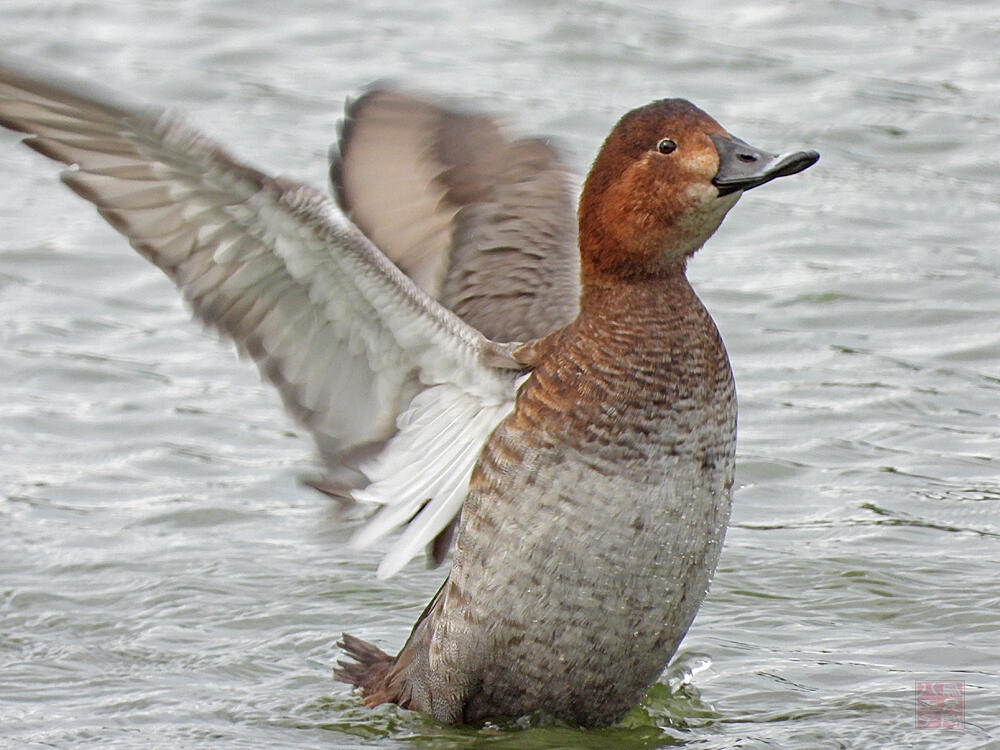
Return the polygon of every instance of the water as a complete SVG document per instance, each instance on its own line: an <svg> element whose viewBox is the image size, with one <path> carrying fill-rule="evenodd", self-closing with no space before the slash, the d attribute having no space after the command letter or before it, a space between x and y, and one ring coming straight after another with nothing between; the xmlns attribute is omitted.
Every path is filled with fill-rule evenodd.
<svg viewBox="0 0 1000 750"><path fill-rule="evenodd" d="M620 113L661 95L687 96L749 142L774 150L814 147L824 155L816 168L749 193L691 265L691 277L726 337L741 394L738 489L734 519L713 589L664 682L623 727L590 732L554 727L496 731L448 728L389 706L370 713L329 676L342 629L396 648L444 574L414 565L384 584L373 577L379 551L357 554L344 546L355 524L296 481L314 467L310 444L250 368L190 321L171 285L56 181L53 165L0 135L0 746L14 748L651 747L673 743L699 748L1000 748L1000 459L1000 255L1000 79L996 54L1000 11L988 2L791 2L626 3L621 0L470 2L155 2L135 4L0 2L0 46L188 113L193 121L256 165L323 184L326 151L344 97L386 75L462 96L511 118L524 133L552 133L581 172ZM964 731L916 729L916 680L965 681Z"/></svg>

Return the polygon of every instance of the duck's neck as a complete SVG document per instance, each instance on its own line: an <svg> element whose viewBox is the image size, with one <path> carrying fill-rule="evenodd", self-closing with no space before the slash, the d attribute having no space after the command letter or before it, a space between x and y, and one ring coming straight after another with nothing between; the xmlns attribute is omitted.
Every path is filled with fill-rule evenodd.
<svg viewBox="0 0 1000 750"><path fill-rule="evenodd" d="M702 324L711 322L686 278L684 271L685 260L679 260L654 269L644 269L645 272L626 275L585 274L582 287L580 310L580 319L592 322L603 320L616 326L641 327L652 324L659 329L658 323L675 326L683 320L694 317Z"/></svg>
<svg viewBox="0 0 1000 750"><path fill-rule="evenodd" d="M625 246L612 239L598 241L583 236L584 227L581 222L580 252L581 272L584 287L588 283L608 285L658 279L668 281L676 277L683 277L688 257L698 248L694 245L687 252L677 247L667 247L665 242L650 238L643 242L631 242Z"/></svg>
<svg viewBox="0 0 1000 750"><path fill-rule="evenodd" d="M621 368L623 378L634 367L659 367L663 361L698 362L691 368L694 374L718 368L728 369L728 360L717 328L683 273L683 266L679 265L672 273L633 275L626 278L591 274L583 276L579 313L574 322L550 335L529 343L519 349L516 356L524 364L536 368L552 357L581 355L580 370L586 370L595 363L601 371L613 372Z"/></svg>

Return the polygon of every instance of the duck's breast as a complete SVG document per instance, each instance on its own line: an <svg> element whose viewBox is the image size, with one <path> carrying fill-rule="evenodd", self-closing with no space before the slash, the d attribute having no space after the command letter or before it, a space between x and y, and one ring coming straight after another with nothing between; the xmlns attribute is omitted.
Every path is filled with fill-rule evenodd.
<svg viewBox="0 0 1000 750"><path fill-rule="evenodd" d="M538 707L591 724L611 721L637 701L662 670L694 617L718 560L729 512L733 477L736 405L731 371L723 345L709 316L685 283L671 295L655 294L653 305L642 305L631 294L621 310L601 310L597 316L584 316L561 334L520 392L516 410L497 428L479 460L465 505L451 581L455 588L454 606L445 603L448 638L459 643L474 630L488 629L482 688L465 711L467 721L496 714L514 715Z"/></svg>

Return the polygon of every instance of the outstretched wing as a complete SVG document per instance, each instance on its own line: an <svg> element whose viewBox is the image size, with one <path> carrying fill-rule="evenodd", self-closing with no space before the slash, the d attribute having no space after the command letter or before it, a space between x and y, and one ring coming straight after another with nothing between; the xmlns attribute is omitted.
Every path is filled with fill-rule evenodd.
<svg viewBox="0 0 1000 750"><path fill-rule="evenodd" d="M348 105L337 149L331 150L331 180L337 200L358 226L422 288L490 338L499 341L525 341L541 337L570 322L577 313L579 293L579 265L576 238L575 199L570 174L552 147L541 139L510 139L493 118L464 111L430 97L378 86Z"/></svg>
<svg viewBox="0 0 1000 750"><path fill-rule="evenodd" d="M347 220L331 198L306 185L269 176L241 162L176 117L12 60L0 58L0 125L27 133L26 146L75 168L63 172L62 181L87 200L146 257L176 282L198 318L232 339L278 389L289 411L312 432L333 477L348 493L366 485L365 498L391 504L391 525L382 513L375 518L381 534L417 515L419 533L409 533L384 574L392 573L448 524L460 507L471 470L484 439L512 406L517 365L504 347L490 341L424 293ZM415 480L401 487L400 476Z"/></svg>

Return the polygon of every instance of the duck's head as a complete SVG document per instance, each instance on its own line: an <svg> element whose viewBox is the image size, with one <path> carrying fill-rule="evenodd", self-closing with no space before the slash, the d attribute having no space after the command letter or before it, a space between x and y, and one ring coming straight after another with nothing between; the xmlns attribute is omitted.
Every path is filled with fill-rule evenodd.
<svg viewBox="0 0 1000 750"><path fill-rule="evenodd" d="M684 99L663 99L627 113L612 130L596 158L581 195L579 214L581 259L584 274L645 275L677 268L710 237L743 192L781 176L792 175L812 165L820 157L814 150L775 155L753 147L731 135L711 117Z"/></svg>

